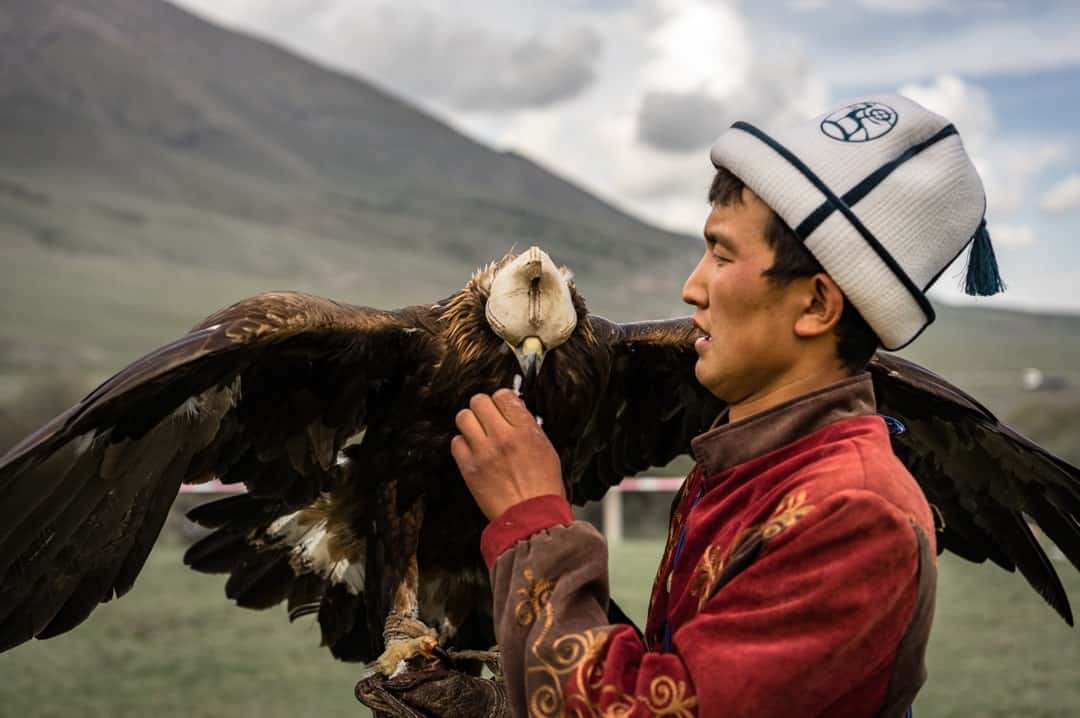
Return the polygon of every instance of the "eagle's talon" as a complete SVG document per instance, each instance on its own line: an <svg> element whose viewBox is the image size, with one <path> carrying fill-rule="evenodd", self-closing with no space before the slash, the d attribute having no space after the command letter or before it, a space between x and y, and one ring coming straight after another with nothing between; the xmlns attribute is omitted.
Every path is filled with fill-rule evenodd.
<svg viewBox="0 0 1080 718"><path fill-rule="evenodd" d="M436 645L432 650L434 657L444 664L447 670L456 670L456 662L449 652L440 645Z"/></svg>
<svg viewBox="0 0 1080 718"><path fill-rule="evenodd" d="M378 657L374 663L375 672L389 678L398 675L402 672L402 663L407 671L412 659L421 658L432 659L436 658L437 641L432 635L425 635L414 638L403 639L390 642L384 652Z"/></svg>

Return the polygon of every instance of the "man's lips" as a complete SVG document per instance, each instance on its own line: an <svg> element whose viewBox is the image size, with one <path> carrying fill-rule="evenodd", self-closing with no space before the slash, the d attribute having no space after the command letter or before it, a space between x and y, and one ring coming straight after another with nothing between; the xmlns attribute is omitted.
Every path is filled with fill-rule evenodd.
<svg viewBox="0 0 1080 718"><path fill-rule="evenodd" d="M693 323L697 331L698 336L693 343L696 351L701 352L711 341L711 336L696 322Z"/></svg>

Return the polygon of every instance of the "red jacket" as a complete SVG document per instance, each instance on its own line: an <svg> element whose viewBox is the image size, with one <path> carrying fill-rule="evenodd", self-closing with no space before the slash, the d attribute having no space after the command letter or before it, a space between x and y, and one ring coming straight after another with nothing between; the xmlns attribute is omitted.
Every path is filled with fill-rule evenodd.
<svg viewBox="0 0 1080 718"><path fill-rule="evenodd" d="M923 660L933 606L936 555L931 512L917 484L892 452L886 425L874 412L871 378L864 373L735 423L723 423L692 441L696 463L675 505L666 550L655 581L644 642L629 625L607 625L607 545L591 525L574 521L569 505L558 497L540 497L513 507L487 527L481 544L492 572L496 626L509 694L517 715L708 716L900 716L907 709L925 678Z"/></svg>

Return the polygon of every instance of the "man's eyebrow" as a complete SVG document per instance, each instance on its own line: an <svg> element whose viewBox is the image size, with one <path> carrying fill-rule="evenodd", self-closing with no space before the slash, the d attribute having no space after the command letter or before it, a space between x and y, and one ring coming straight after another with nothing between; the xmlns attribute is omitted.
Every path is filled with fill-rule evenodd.
<svg viewBox="0 0 1080 718"><path fill-rule="evenodd" d="M705 231L704 234L705 241L710 244L716 243L734 255L736 252L736 247L734 242L725 234L713 231Z"/></svg>

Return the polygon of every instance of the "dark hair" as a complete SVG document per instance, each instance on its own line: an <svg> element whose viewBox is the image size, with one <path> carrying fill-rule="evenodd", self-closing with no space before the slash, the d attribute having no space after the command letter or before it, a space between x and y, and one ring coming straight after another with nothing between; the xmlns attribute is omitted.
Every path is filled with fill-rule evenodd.
<svg viewBox="0 0 1080 718"><path fill-rule="evenodd" d="M795 279L826 272L793 231L776 212L770 209L770 218L765 230L765 240L775 253L773 265L763 273L776 286L783 287ZM845 297L843 310L835 329L837 337L837 354L843 365L851 372L863 370L879 345L877 336L850 301ZM711 205L727 206L742 203L743 182L726 168L719 167L709 189L708 200Z"/></svg>

